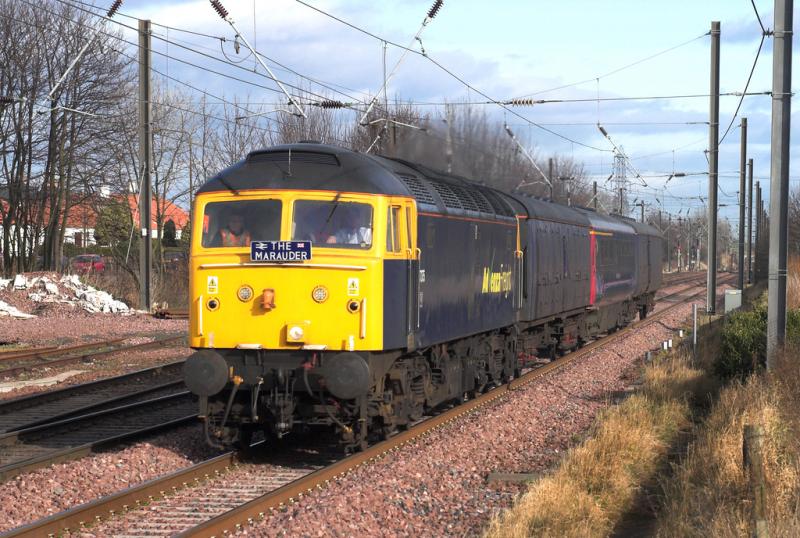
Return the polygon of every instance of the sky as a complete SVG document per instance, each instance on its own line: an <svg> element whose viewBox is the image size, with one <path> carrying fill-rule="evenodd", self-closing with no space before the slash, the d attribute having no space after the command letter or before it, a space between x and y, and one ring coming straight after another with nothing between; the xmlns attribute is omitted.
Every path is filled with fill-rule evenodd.
<svg viewBox="0 0 800 538"><path fill-rule="evenodd" d="M710 21L721 21L721 93L742 92L754 62L762 32L750 0L673 0L666 2L571 0L512 0L490 3L473 0L446 0L435 18L425 28L420 36L426 53L464 81L497 101L526 96L536 99L588 99L584 102L550 103L504 110L496 105L482 105L490 116L508 124L540 156L567 155L585 164L587 172L603 186L612 169L612 146L595 125L601 123L617 146L622 147L648 187L635 180L628 199L637 198L673 214L702 206L708 194L707 165L710 50ZM263 54L296 71L360 99L382 87L383 43L294 0L221 0L244 36ZM153 20L155 35L171 39L172 45L154 37L153 68L217 95L268 103L281 101L274 85L243 51L237 56L231 43L234 33L205 0L126 0L114 20L136 26L130 16ZM733 122L720 148L720 216L737 226L740 146L739 117L749 118L748 157L754 158L754 175L768 191L769 173L771 97L765 95L745 96L738 117L732 117L741 98L727 95L720 98L720 137ZM387 40L409 45L433 1L302 0ZM487 100L421 56L408 54L389 85L389 95L419 103ZM765 39L748 91L765 92L772 87L772 39ZM227 38L223 51L243 69L180 49L180 44L221 58L219 40L179 31L183 29ZM179 58L263 85L249 86L178 62ZM331 93L271 64L280 79L323 93ZM754 0L765 28L773 28L772 1ZM793 188L800 186L800 154L793 144L790 173ZM602 98L702 95L694 98L606 101ZM390 70L403 51L389 44L385 55ZM663 188L672 171L690 175L673 179ZM102 1L92 0L99 7L108 8Z"/></svg>

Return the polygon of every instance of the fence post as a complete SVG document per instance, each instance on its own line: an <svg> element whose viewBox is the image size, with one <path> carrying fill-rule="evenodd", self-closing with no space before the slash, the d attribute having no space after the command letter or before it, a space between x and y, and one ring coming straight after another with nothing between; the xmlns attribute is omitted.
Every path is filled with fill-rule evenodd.
<svg viewBox="0 0 800 538"><path fill-rule="evenodd" d="M745 424L743 434L743 463L746 471L749 471L749 478L754 497L753 513L755 522L754 537L759 538L768 538L768 532L765 513L766 503L766 487L763 466L762 455L763 429L759 426Z"/></svg>

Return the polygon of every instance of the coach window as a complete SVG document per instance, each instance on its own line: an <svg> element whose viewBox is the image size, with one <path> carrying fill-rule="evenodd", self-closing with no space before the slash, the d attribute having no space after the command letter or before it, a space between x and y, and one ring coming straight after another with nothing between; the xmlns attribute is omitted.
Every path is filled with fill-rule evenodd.
<svg viewBox="0 0 800 538"><path fill-rule="evenodd" d="M400 228L401 224L400 219L400 206L391 206L388 208L387 223L387 233L386 248L387 252L391 252L396 253L401 251L400 236Z"/></svg>
<svg viewBox="0 0 800 538"><path fill-rule="evenodd" d="M261 199L261 200L212 202L205 205L202 224L202 239L201 243L204 248L215 248L228 247L249 248L251 241L280 240L281 203L279 200Z"/></svg>

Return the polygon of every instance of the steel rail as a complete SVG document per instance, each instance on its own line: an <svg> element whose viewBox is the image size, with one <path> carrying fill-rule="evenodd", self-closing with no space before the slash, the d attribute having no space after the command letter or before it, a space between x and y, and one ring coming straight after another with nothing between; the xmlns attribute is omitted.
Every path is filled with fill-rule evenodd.
<svg viewBox="0 0 800 538"><path fill-rule="evenodd" d="M47 352L52 351L58 349L58 346L43 346L45 347L33 348L27 348L8 350L0 350L0 360L4 360L7 358L13 358L19 355Z"/></svg>
<svg viewBox="0 0 800 538"><path fill-rule="evenodd" d="M151 480L108 496L97 499L70 509L10 530L0 534L0 538L55 536L73 529L81 528L91 524L106 516L124 512L140 505L144 502L164 497L166 493L187 487L191 483L197 484L228 471L238 463L240 454L235 452L228 452L214 458Z"/></svg>
<svg viewBox="0 0 800 538"><path fill-rule="evenodd" d="M158 310L153 313L153 317L161 319L188 319L189 313L187 309L180 309L172 310L166 309L168 310Z"/></svg>
<svg viewBox="0 0 800 538"><path fill-rule="evenodd" d="M179 538L224 536L258 519L263 519L269 511L291 503L327 483L364 464L379 458L389 452L394 451L431 431L513 392L528 384L553 372L634 331L656 322L668 313L705 292L700 291L664 308L644 319L543 366L537 368L464 404L454 407L362 452L354 454L322 469L246 503L235 509L217 516L198 526L178 534ZM662 298L662 301L681 294L684 290Z"/></svg>
<svg viewBox="0 0 800 538"><path fill-rule="evenodd" d="M107 408L171 386L180 381L164 382L163 376L170 377L169 370L176 370L175 374L180 375L179 367L185 362L181 360L120 375L56 389L43 391L11 399L0 401L0 433L23 429L87 413L102 407ZM138 384L146 385L144 389L125 393L120 387ZM110 389L114 395L109 398L106 394ZM53 407L57 408L56 414L50 414ZM70 408L70 400L78 404ZM159 384L153 384L158 379ZM150 376L152 380L148 383Z"/></svg>
<svg viewBox="0 0 800 538"><path fill-rule="evenodd" d="M47 357L66 354L71 352L102 347L109 347L125 340L123 338L93 342L64 347L60 347L42 348L30 350L23 350L15 353L11 353L0 355L0 360L4 361L11 360L45 359Z"/></svg>
<svg viewBox="0 0 800 538"><path fill-rule="evenodd" d="M0 468L0 483L20 474L52 464L71 460L86 456L101 448L111 446L136 437L177 426L197 419L195 398L187 391L125 405L22 430L10 432L0 435L0 452L9 451L0 458L7 460ZM144 425L131 424L139 417L145 417ZM90 430L84 437L79 437L82 430ZM161 411L161 418L153 415Z"/></svg>
<svg viewBox="0 0 800 538"><path fill-rule="evenodd" d="M559 369L605 345L609 344L635 330L656 322L668 313L704 293L698 291L634 324L525 374L472 400L417 424L413 427L367 449L248 502L235 509L217 516L198 526L183 532L180 536L223 536L247 523L266 516L267 512L288 504L361 465L379 458L389 452L395 451L419 437L483 406ZM173 492L208 479L211 474L218 475L236 465L240 457L237 453L229 452L218 457L122 491L61 512L0 534L0 538L54 535L86 526L129 509L146 501L166 496L168 492ZM659 299L659 301L668 301L703 283L703 275L697 275L698 283Z"/></svg>
<svg viewBox="0 0 800 538"><path fill-rule="evenodd" d="M160 347L179 340L185 340L186 336L182 334L167 337L143 343L124 346L85 353L68 357L30 364L22 365L5 369L0 371L0 378L20 373L26 371L41 367L47 367L58 366L82 361L93 360L97 358L125 351L140 350L156 347ZM108 341L106 344L113 342L117 343L126 339L124 338L113 341ZM35 354L33 357L24 357L24 359L33 358L42 358ZM68 351L73 351L79 348L76 346ZM17 358L14 360L23 360L23 358ZM91 347L88 344L82 347ZM93 345L96 347L103 343Z"/></svg>

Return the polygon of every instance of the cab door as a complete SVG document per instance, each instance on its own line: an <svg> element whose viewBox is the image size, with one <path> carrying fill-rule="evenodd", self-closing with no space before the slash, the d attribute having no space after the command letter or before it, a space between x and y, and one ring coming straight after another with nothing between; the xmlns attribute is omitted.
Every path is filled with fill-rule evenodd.
<svg viewBox="0 0 800 538"><path fill-rule="evenodd" d="M412 201L407 201L402 208L403 214L404 239L407 270L407 287L408 291L407 310L407 349L416 349L416 338L420 323L420 311L423 302L420 285L424 280L424 273L421 269L421 251L417 244L417 231L416 204Z"/></svg>
<svg viewBox="0 0 800 538"><path fill-rule="evenodd" d="M421 306L419 282L421 278L419 259L420 255L416 243L416 208L414 202L407 199L398 199L390 198L387 203L385 228L386 236L384 267L384 349L407 348L413 350L416 346L416 337L419 326L419 310Z"/></svg>

